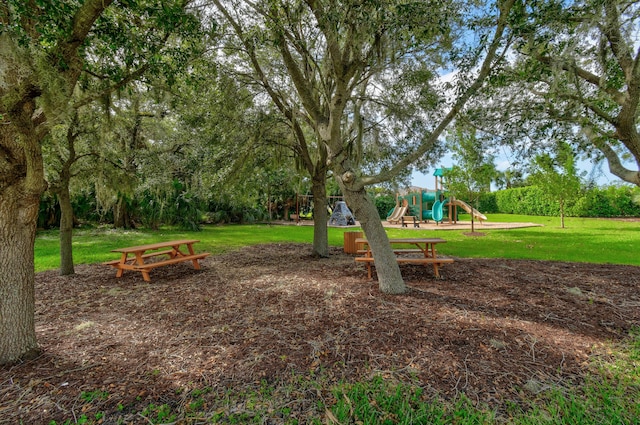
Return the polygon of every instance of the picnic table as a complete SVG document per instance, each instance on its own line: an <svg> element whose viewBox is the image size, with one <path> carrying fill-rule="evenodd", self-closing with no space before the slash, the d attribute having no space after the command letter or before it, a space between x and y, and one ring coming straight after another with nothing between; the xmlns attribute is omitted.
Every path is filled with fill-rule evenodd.
<svg viewBox="0 0 640 425"><path fill-rule="evenodd" d="M435 245L442 243L446 243L446 240L439 238L397 238L388 240L391 244L398 263L433 265L435 276L439 278L439 266L448 263L453 263L454 259L438 257ZM355 240L356 246L362 246L364 249L358 249L357 253L360 255L355 258L355 262L365 262L368 272L368 278L372 280L372 265L375 260L368 242L365 238L358 238ZM416 248L406 248L405 245L414 246Z"/></svg>
<svg viewBox="0 0 640 425"><path fill-rule="evenodd" d="M102 264L111 266L117 269L116 277L120 278L125 270L131 270L141 272L145 281L149 282L150 278L149 271L154 268L186 261L192 261L194 268L200 270L199 260L211 254L208 253L195 253L193 246L199 240L175 240L144 245L114 249L112 252L116 252L121 254L120 259L106 262ZM168 256L168 258L157 261L146 261L159 256Z"/></svg>

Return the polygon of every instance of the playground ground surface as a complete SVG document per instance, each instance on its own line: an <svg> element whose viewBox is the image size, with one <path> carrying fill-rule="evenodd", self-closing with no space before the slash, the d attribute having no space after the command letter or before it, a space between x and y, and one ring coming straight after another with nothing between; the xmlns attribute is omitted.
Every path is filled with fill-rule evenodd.
<svg viewBox="0 0 640 425"><path fill-rule="evenodd" d="M497 229L524 228L527 227L538 227L543 225L532 223L516 223L502 222L480 221L474 221L474 230L479 231ZM472 225L471 221L459 221L454 223L450 223L446 220L440 223L437 223L433 221L419 223L420 229L456 230L470 230ZM383 222L384 227L396 228L400 228L401 224L391 224L387 222ZM406 228L415 228L412 222L408 222Z"/></svg>
<svg viewBox="0 0 640 425"><path fill-rule="evenodd" d="M406 229L424 229L453 230L471 230L471 221L458 221L455 223L450 223L446 220L440 223L432 221L419 223L419 228L415 228L412 222L408 222ZM511 222L492 222L487 220L485 221L474 221L474 231L479 232L486 230L509 229L514 228L537 227L542 226L541 224L526 222L517 223ZM281 222L282 224L313 225L313 220L301 220L298 222L295 221ZM386 221L382 221L384 228L402 228L401 224L392 224ZM332 226L335 227L359 227L359 221L353 226Z"/></svg>
<svg viewBox="0 0 640 425"><path fill-rule="evenodd" d="M60 276L56 269L36 274L36 333L43 354L34 360L0 370L0 424L81 423L78 418L101 418L91 423L157 423L175 413L175 423L189 423L184 418L218 418L220 423L236 423L239 416L247 418L242 423L311 423L310 417L323 419L337 401L331 388L339 382L367 381L374 376L423 388L424 401L437 396L448 401L465 394L475 403L495 410L501 419L508 419L508 405L525 407L548 387L573 388L580 385L596 359L608 359L612 345L625 339L632 328L640 326L640 266L521 260L459 258L442 268L442 279L435 279L430 267L403 265L401 270L409 291L403 295L381 295L376 280L368 282L365 269L339 247L331 247L330 258L313 258L309 244L274 243L206 257L199 272L185 262L153 270L151 283L144 282L138 273L128 273L116 280L113 269L99 264L77 266L75 276Z"/></svg>

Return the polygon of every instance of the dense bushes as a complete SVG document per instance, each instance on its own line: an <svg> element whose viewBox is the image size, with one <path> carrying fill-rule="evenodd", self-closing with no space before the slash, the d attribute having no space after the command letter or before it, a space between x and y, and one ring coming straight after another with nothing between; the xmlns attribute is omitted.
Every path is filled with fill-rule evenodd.
<svg viewBox="0 0 640 425"><path fill-rule="evenodd" d="M498 213L500 212L497 205L496 198L496 192L492 192L488 193L483 193L478 201L477 209L485 214L490 213Z"/></svg>
<svg viewBox="0 0 640 425"><path fill-rule="evenodd" d="M526 187L522 187L496 192L496 204L500 212L505 213L516 214L547 216L556 216L560 214L558 202L547 195L542 188L535 186L530 186Z"/></svg>
<svg viewBox="0 0 640 425"><path fill-rule="evenodd" d="M394 197L389 195L381 195L375 197L374 200L376 208L381 219L386 219L389 212L393 209L396 204L396 201Z"/></svg>
<svg viewBox="0 0 640 425"><path fill-rule="evenodd" d="M640 189L626 186L616 187L611 186L603 189L593 189L589 191L577 201L570 212L570 215L585 217L640 217Z"/></svg>
<svg viewBox="0 0 640 425"><path fill-rule="evenodd" d="M181 184L174 182L170 190L156 193L149 190L145 190L130 198L125 203L126 214L128 218L126 226L156 229L163 225L171 225L183 229L192 231L199 230L202 223L241 223L261 221L268 218L266 208L244 199L230 199L224 196L220 196L215 199L204 200L198 195L188 191ZM72 196L72 204L75 221L94 224L101 223L114 224L114 207L106 208L99 207L94 192L82 192ZM38 228L58 228L60 219L60 208L56 196L46 193L41 200L38 221Z"/></svg>
<svg viewBox="0 0 640 425"><path fill-rule="evenodd" d="M566 215L580 217L640 217L640 205L637 201L640 197L640 189L628 186L610 186L605 188L592 188L587 190L579 197L568 202L566 206ZM557 200L552 199L540 188L536 186L528 186L487 193L481 198L479 204L479 210L485 213L499 213L550 216L560 216L559 207Z"/></svg>

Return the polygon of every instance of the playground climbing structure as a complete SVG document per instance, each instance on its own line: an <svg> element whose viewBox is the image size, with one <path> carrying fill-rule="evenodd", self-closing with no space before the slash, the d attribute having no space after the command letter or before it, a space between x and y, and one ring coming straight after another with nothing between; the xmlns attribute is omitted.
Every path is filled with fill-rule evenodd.
<svg viewBox="0 0 640 425"><path fill-rule="evenodd" d="M414 216L419 220L427 222L431 220L439 223L447 219L450 224L458 222L457 206L461 208L466 212L473 215L473 219L481 221L487 220L486 216L462 200L457 199L453 196L446 196L443 182L444 174L444 169L440 168L434 172L436 190L430 190L422 189L419 191L397 196L396 207L388 214L387 221L391 223L398 222L403 215Z"/></svg>

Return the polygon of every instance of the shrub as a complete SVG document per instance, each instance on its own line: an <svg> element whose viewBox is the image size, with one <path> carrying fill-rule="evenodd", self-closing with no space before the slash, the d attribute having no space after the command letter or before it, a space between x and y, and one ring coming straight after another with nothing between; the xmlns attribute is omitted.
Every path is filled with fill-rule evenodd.
<svg viewBox="0 0 640 425"><path fill-rule="evenodd" d="M604 188L593 188L586 190L582 196L566 205L566 212L567 216L586 217L640 217L640 206L634 199L640 197L640 188L625 186L611 186ZM514 214L551 216L560 216L559 207L557 201L551 198L540 188L536 186L529 186L503 190L491 193L481 201L481 211ZM494 201L495 210L491 208Z"/></svg>
<svg viewBox="0 0 640 425"><path fill-rule="evenodd" d="M47 192L41 197L37 224L38 228L47 229L55 228L59 226L61 213L59 204L56 196Z"/></svg>
<svg viewBox="0 0 640 425"><path fill-rule="evenodd" d="M558 203L554 200L549 198L545 192L540 188L536 186L528 186L504 190L496 192L496 204L500 212L504 213L513 214L533 215L552 216L559 215L559 208Z"/></svg>
<svg viewBox="0 0 640 425"><path fill-rule="evenodd" d="M640 216L640 205L633 200L640 194L640 189L627 186L610 186L605 188L594 188L587 191L583 197L578 200L570 212L571 215L583 217L636 217Z"/></svg>
<svg viewBox="0 0 640 425"><path fill-rule="evenodd" d="M479 200L478 205L478 210L484 213L496 213L500 212L497 203L496 192L490 192L486 193L483 193Z"/></svg>
<svg viewBox="0 0 640 425"><path fill-rule="evenodd" d="M396 203L395 198L389 195L381 195L374 198L374 202L377 209L379 215L382 220L386 219L390 211L395 207Z"/></svg>

